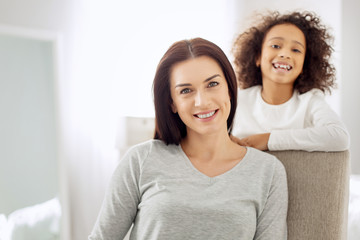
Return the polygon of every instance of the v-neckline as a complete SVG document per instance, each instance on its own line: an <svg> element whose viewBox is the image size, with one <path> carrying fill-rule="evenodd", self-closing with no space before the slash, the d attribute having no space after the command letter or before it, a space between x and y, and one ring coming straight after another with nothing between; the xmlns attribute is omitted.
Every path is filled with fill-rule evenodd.
<svg viewBox="0 0 360 240"><path fill-rule="evenodd" d="M228 170L218 175L212 177L207 175L194 166L194 165L186 154L182 148L180 144L178 146L178 151L180 152L181 156L182 159L185 163L191 170L193 172L198 176L206 180L208 180L211 182L212 182L220 178L223 178L230 174L238 168L247 160L250 148L246 147L246 152L242 159L231 168Z"/></svg>

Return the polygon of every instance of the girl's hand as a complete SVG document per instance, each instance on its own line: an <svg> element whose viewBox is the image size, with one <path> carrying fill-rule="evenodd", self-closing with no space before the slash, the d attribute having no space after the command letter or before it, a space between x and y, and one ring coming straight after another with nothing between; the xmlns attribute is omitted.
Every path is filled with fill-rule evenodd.
<svg viewBox="0 0 360 240"><path fill-rule="evenodd" d="M231 135L230 138L236 143L237 143L242 146L247 146L255 148L263 151L268 150L268 142L270 135L270 133L265 133L263 134L259 134L253 135L240 139L235 137Z"/></svg>
<svg viewBox="0 0 360 240"><path fill-rule="evenodd" d="M242 146L249 146L245 144L247 143L241 139L236 137L232 135L230 135L230 139L234 142Z"/></svg>

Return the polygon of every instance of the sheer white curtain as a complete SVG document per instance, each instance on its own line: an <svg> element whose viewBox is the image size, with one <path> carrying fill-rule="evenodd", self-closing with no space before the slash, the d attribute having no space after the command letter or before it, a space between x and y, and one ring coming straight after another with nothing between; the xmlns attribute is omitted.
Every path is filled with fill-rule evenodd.
<svg viewBox="0 0 360 240"><path fill-rule="evenodd" d="M66 163L71 233L71 239L86 239L94 224L100 208L109 179L118 161L118 153L115 145L116 133L123 131L118 128L118 119L123 116L154 116L151 90L152 82L157 64L165 50L175 41L187 38L202 37L217 43L228 54L233 39L232 28L232 1L208 0L191 1L193 0L170 1L162 0L148 1L144 0L132 1L104 0L105 1L85 0L78 2L74 9L72 23L63 64L65 72L59 87L61 126L61 157Z"/></svg>

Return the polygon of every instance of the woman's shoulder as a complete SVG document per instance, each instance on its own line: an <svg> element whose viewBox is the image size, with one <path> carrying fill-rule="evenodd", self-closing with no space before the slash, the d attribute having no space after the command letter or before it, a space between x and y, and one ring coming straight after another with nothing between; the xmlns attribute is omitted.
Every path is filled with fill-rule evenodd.
<svg viewBox="0 0 360 240"><path fill-rule="evenodd" d="M132 146L130 149L134 150L138 150L147 149L154 147L158 147L162 148L162 147L166 146L164 142L160 140L156 139L150 139L143 142L141 142Z"/></svg>
<svg viewBox="0 0 360 240"><path fill-rule="evenodd" d="M179 153L178 152L178 145L172 144L167 145L161 140L155 139L151 139L144 142L139 143L129 148L124 157L129 158L136 158L137 160L144 161L149 158L155 158L161 156L165 156L175 154Z"/></svg>
<svg viewBox="0 0 360 240"><path fill-rule="evenodd" d="M261 169L265 172L270 173L279 172L277 171L284 172L285 172L285 169L282 163L278 158L271 154L254 148L248 147L248 154L247 154L250 161L254 167L261 171Z"/></svg>
<svg viewBox="0 0 360 240"><path fill-rule="evenodd" d="M134 145L129 148L126 154L128 155L141 154L141 155L148 154L151 152L156 151L160 151L165 149L168 147L163 141L156 139L151 139Z"/></svg>
<svg viewBox="0 0 360 240"><path fill-rule="evenodd" d="M259 161L266 161L273 162L278 161L276 157L273 155L264 151L262 151L258 149L251 147L247 147L247 153L248 153L250 157L255 158Z"/></svg>

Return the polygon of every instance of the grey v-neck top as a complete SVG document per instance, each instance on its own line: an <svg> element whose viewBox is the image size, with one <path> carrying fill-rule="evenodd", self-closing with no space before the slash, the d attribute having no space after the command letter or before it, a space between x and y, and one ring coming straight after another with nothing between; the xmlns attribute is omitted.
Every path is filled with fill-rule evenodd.
<svg viewBox="0 0 360 240"><path fill-rule="evenodd" d="M286 221L288 200L286 175L284 167L276 157L252 148L247 148L247 152L243 159L229 171L215 177L208 177L196 169L182 150L181 145L165 145L161 140L150 140L131 148L120 162L113 175L102 206L99 216L89 239L123 239L133 223L130 240L150 239L155 240L188 240L193 239L200 240L239 239L243 240L252 239L286 239L287 233Z"/></svg>

